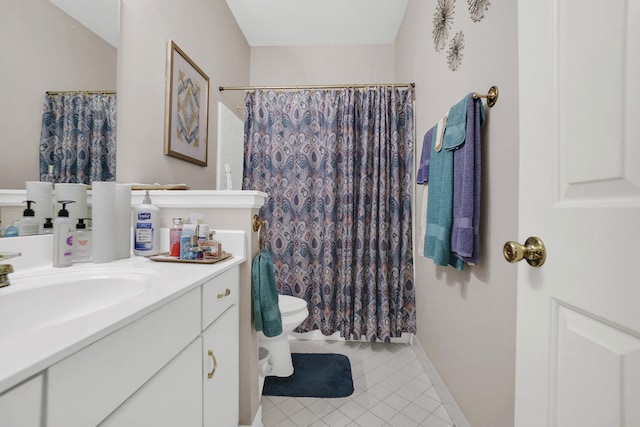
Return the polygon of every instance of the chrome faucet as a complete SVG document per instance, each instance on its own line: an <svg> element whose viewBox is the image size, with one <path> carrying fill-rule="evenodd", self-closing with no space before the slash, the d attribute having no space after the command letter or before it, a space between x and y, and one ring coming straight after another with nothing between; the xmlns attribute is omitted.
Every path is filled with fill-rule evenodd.
<svg viewBox="0 0 640 427"><path fill-rule="evenodd" d="M8 275L14 272L13 266L9 264L0 264L0 288L11 285L10 284ZM16 257L21 256L21 252L0 252L0 261L2 261Z"/></svg>

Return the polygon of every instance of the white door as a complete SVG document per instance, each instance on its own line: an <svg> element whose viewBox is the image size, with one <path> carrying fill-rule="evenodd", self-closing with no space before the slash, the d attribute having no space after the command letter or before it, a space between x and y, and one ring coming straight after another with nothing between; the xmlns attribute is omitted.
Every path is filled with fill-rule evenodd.
<svg viewBox="0 0 640 427"><path fill-rule="evenodd" d="M518 0L520 105L520 189L518 241L522 243L529 236L539 236L546 246L546 263L537 269L522 262L518 264L517 350L516 375L516 426L599 427L640 426L640 276L640 151L640 0Z"/></svg>

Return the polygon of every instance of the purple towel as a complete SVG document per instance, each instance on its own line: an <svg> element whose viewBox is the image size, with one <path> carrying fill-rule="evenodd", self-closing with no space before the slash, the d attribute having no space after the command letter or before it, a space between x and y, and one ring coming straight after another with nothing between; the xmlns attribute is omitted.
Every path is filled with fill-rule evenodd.
<svg viewBox="0 0 640 427"><path fill-rule="evenodd" d="M416 180L417 184L423 185L428 182L429 172L430 156L430 152L432 145L432 137L434 132L436 132L437 125L432 128L428 130L424 136L420 163L418 171Z"/></svg>
<svg viewBox="0 0 640 427"><path fill-rule="evenodd" d="M465 261L476 265L479 259L480 192L481 188L481 142L480 129L484 122L484 110L481 100L470 97L467 111L465 143L458 149L454 151L454 162L453 171L454 175L453 192L453 222L451 238L451 250L456 256Z"/></svg>

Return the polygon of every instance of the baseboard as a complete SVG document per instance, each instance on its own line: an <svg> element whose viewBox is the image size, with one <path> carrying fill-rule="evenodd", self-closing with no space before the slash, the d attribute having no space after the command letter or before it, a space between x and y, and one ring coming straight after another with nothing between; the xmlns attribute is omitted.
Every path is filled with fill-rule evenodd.
<svg viewBox="0 0 640 427"><path fill-rule="evenodd" d="M301 333L293 332L289 334L289 339L310 340L338 341L347 341L342 337L341 337L339 332L335 332L334 334L328 336L324 335L318 330L315 330L307 332ZM408 333L404 333L399 337L391 337L391 343L412 344L414 335ZM356 341L369 342L364 338ZM356 340L350 340L355 342Z"/></svg>
<svg viewBox="0 0 640 427"><path fill-rule="evenodd" d="M433 364L428 357L416 336L413 339L413 348L425 371L431 380L438 394L450 413L451 418L456 427L472 427L464 415Z"/></svg>

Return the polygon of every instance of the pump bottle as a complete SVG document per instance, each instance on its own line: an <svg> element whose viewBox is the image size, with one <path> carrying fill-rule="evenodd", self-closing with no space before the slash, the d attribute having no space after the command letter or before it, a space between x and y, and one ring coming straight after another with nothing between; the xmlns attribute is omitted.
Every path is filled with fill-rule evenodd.
<svg viewBox="0 0 640 427"><path fill-rule="evenodd" d="M159 208L153 205L149 196L149 191L147 190L142 204L135 207L134 220L134 247L133 251L135 255L142 256L146 256L157 255L159 251L160 241L159 212Z"/></svg>
<svg viewBox="0 0 640 427"><path fill-rule="evenodd" d="M31 208L31 204L36 202L30 200L26 200L27 208L23 212L23 217L20 219L18 227L19 229L19 236L23 236L36 235L39 233L40 225L38 220L36 219L34 210Z"/></svg>
<svg viewBox="0 0 640 427"><path fill-rule="evenodd" d="M58 212L58 216L54 221L53 252L53 267L67 267L72 265L73 261L73 225L69 217L69 213L66 209L66 205L75 202L73 201L63 200L58 202L63 206Z"/></svg>
<svg viewBox="0 0 640 427"><path fill-rule="evenodd" d="M75 227L76 229L74 238L73 257L75 262L89 262L91 259L91 240L92 234L91 230L88 230L84 221L91 218L79 218Z"/></svg>

